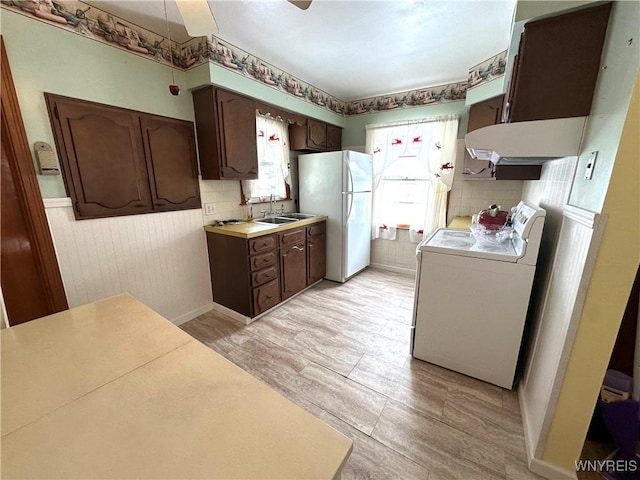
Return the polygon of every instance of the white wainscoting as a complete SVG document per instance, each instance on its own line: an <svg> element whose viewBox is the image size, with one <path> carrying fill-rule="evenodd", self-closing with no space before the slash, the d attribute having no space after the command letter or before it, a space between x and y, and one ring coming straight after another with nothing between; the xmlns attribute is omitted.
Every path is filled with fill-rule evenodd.
<svg viewBox="0 0 640 480"><path fill-rule="evenodd" d="M211 309L212 298L205 233L203 229L202 210L198 209L76 221L69 199L44 199L45 207L69 305L73 307L126 291L174 323L179 324Z"/></svg>
<svg viewBox="0 0 640 480"><path fill-rule="evenodd" d="M519 396L530 467L534 472L545 475L547 468L536 468L545 464L541 461L548 431L553 416L568 360L570 356L587 289L591 276L605 218L599 215L567 205L563 212L563 219L557 243L554 260L539 316L526 371L519 389ZM575 477L575 472L566 472L569 479Z"/></svg>

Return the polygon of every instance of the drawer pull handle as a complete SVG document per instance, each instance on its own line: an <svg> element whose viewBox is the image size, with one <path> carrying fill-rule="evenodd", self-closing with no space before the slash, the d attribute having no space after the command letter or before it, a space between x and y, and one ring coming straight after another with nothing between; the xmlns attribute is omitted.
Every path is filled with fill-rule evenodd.
<svg viewBox="0 0 640 480"><path fill-rule="evenodd" d="M265 298L266 300L270 300L272 297L271 295L266 295Z"/></svg>
<svg viewBox="0 0 640 480"><path fill-rule="evenodd" d="M293 246L292 248L297 250L302 251L304 250L304 247Z"/></svg>

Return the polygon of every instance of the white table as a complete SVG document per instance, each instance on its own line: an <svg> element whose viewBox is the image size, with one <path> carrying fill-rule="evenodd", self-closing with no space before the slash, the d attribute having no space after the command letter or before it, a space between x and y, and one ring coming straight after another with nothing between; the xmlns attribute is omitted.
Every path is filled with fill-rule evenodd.
<svg viewBox="0 0 640 480"><path fill-rule="evenodd" d="M2 393L2 478L337 478L352 449L352 441L205 346L129 295L118 295L1 331Z"/></svg>

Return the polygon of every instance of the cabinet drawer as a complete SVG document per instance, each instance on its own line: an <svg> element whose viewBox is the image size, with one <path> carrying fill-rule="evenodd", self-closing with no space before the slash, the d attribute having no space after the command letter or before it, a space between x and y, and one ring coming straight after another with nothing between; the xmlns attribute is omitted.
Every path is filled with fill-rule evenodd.
<svg viewBox="0 0 640 480"><path fill-rule="evenodd" d="M251 256L249 262L250 260L250 268L251 272L259 270L276 263L277 255L277 251L273 251L262 254Z"/></svg>
<svg viewBox="0 0 640 480"><path fill-rule="evenodd" d="M307 237L313 237L325 234L326 230L326 222L319 222L321 223L314 224L307 227Z"/></svg>
<svg viewBox="0 0 640 480"><path fill-rule="evenodd" d="M251 283L252 287L255 287L261 285L277 278L278 276L278 271L277 266L273 265L264 269L251 273Z"/></svg>
<svg viewBox="0 0 640 480"><path fill-rule="evenodd" d="M304 243L305 237L305 231L304 227L299 229L293 230L288 231L278 234L279 244L280 248L292 245Z"/></svg>
<svg viewBox="0 0 640 480"><path fill-rule="evenodd" d="M280 302L280 290L278 279L261 286L254 289L253 290L254 316L258 315L263 312L274 306Z"/></svg>
<svg viewBox="0 0 640 480"><path fill-rule="evenodd" d="M269 250L274 250L277 248L275 235L270 235L262 236L249 240L249 254L252 255L258 253L265 252Z"/></svg>

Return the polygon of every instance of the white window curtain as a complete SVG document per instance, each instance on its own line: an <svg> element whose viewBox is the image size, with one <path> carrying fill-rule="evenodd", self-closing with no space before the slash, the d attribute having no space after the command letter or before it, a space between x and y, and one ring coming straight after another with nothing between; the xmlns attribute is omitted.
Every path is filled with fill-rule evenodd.
<svg viewBox="0 0 640 480"><path fill-rule="evenodd" d="M381 230L395 227L394 214L387 206L395 192L403 188L402 181L407 181L405 186L413 185L410 198L405 203L412 203L408 214L411 232L420 240L446 224L446 203L447 193L451 188L455 163L455 152L459 117L455 115L402 123L366 126L366 152L373 154L373 206L372 239L379 238Z"/></svg>
<svg viewBox="0 0 640 480"><path fill-rule="evenodd" d="M255 202L268 200L271 195L275 195L276 199L285 199L287 195L285 184L290 184L288 126L284 121L261 115L256 113L257 147L259 174L258 180L242 180L242 187L245 198Z"/></svg>

